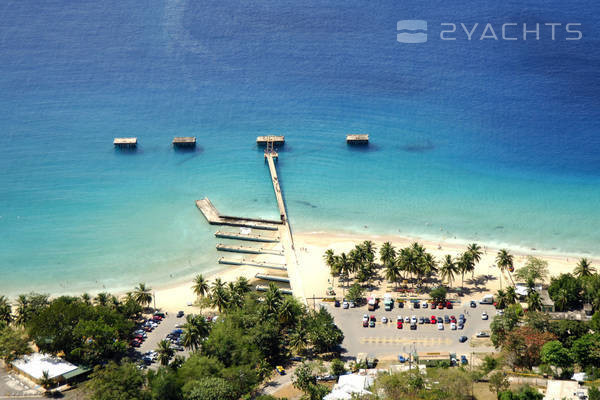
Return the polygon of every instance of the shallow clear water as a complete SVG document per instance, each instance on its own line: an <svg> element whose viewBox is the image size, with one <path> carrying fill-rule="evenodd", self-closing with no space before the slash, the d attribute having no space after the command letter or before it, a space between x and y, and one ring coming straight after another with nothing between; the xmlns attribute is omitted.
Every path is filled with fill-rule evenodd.
<svg viewBox="0 0 600 400"><path fill-rule="evenodd" d="M216 268L213 231L195 207L194 200L207 195L224 214L277 217L277 209L261 151L253 144L257 135L277 133L287 136L278 165L294 230L344 230L365 232L414 234L432 238L452 238L572 253L599 254L600 232L600 99L598 2L521 2L435 2L423 4L345 2L343 8L330 1L268 2L250 5L222 2L159 1L54 2L6 1L0 8L0 268L0 293L14 294L35 289L53 292L128 288L142 280L154 284L172 282L193 273ZM546 34L538 41L438 40L441 22L488 23L580 22L585 36L580 41L550 40ZM418 45L396 43L396 21L410 18L429 20L429 42ZM199 146L195 152L174 152L170 145L172 136L197 136ZM347 133L369 132L373 141L368 149L348 148L343 141ZM137 136L141 144L135 152L114 151L111 142L116 136Z"/></svg>

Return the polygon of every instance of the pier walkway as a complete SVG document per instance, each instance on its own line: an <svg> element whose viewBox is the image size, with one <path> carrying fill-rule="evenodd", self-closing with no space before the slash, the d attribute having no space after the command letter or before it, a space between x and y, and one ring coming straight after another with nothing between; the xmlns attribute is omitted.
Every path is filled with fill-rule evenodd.
<svg viewBox="0 0 600 400"><path fill-rule="evenodd" d="M234 232L217 231L215 234L215 237L222 238L238 240L247 241L260 242L271 243L275 243L279 242L279 236L270 236L258 234L246 234Z"/></svg>
<svg viewBox="0 0 600 400"><path fill-rule="evenodd" d="M274 231L278 230L278 225L282 225L281 221L261 219L226 216L221 215L208 198L204 198L200 200L196 200L196 206L203 214L209 224L214 225L220 225L251 228L256 229L269 230Z"/></svg>
<svg viewBox="0 0 600 400"><path fill-rule="evenodd" d="M282 283L286 283L289 284L291 280L287 277L278 276L274 275L269 275L257 273L256 275L255 273L255 278L257 279Z"/></svg>
<svg viewBox="0 0 600 400"><path fill-rule="evenodd" d="M284 224L287 220L287 215L283 198L276 169L274 162L274 158L277 157L277 153L272 151L264 153L268 163L272 181L279 210L281 219Z"/></svg>
<svg viewBox="0 0 600 400"><path fill-rule="evenodd" d="M256 260L249 261L244 259L240 260L229 259L222 257L218 260L219 264L234 265L240 266L244 265L256 267L260 267L268 269L272 269L276 270L285 271L287 270L285 264L274 263L261 261L254 261Z"/></svg>
<svg viewBox="0 0 600 400"><path fill-rule="evenodd" d="M241 246L234 246L221 244L217 244L216 247L217 250L230 252L252 254L259 254L280 255L284 255L283 251L281 250L266 248L260 248Z"/></svg>

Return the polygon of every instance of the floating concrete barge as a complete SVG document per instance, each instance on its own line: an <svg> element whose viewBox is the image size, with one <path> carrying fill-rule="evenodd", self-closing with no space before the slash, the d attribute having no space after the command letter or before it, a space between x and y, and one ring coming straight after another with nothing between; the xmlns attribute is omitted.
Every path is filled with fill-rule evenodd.
<svg viewBox="0 0 600 400"><path fill-rule="evenodd" d="M214 225L220 225L240 227L246 227L256 229L269 230L273 231L277 230L282 223L282 221L262 219L226 216L222 216L207 197L196 201L197 208L201 211L209 224Z"/></svg>
<svg viewBox="0 0 600 400"><path fill-rule="evenodd" d="M221 238L240 240L259 242L272 243L279 242L279 237L269 236L257 234L247 234L232 232L217 231L215 234L216 237Z"/></svg>
<svg viewBox="0 0 600 400"><path fill-rule="evenodd" d="M368 144L369 142L369 135L367 134L354 134L352 135L347 135L346 138L346 142L349 144Z"/></svg>
<svg viewBox="0 0 600 400"><path fill-rule="evenodd" d="M217 244L215 248L219 251L223 251L239 253L254 254L283 255L283 251L279 250L264 248L258 248L242 246L233 246L221 244Z"/></svg>
<svg viewBox="0 0 600 400"><path fill-rule="evenodd" d="M269 290L270 289L266 286L262 285L257 285L255 288L256 291L265 292ZM285 295L293 295L293 294L292 290L289 289L279 288L279 292L280 292Z"/></svg>
<svg viewBox="0 0 600 400"><path fill-rule="evenodd" d="M138 138L135 137L131 138L114 138L113 144L117 147L136 147L137 145L137 139Z"/></svg>
<svg viewBox="0 0 600 400"><path fill-rule="evenodd" d="M267 145L268 142L278 145L283 145L285 142L284 136L280 136L271 135L267 136L261 136L257 137L256 141L258 145Z"/></svg>
<svg viewBox="0 0 600 400"><path fill-rule="evenodd" d="M276 276L272 275L268 275L257 273L255 276L256 279L260 279L263 280L277 282L290 284L290 279L287 277Z"/></svg>
<svg viewBox="0 0 600 400"><path fill-rule="evenodd" d="M172 144L176 147L195 147L196 145L196 137L174 137Z"/></svg>
<svg viewBox="0 0 600 400"><path fill-rule="evenodd" d="M222 257L218 260L219 264L234 265L242 266L243 265L258 267L277 270L285 271L287 270L284 264L273 263L269 263L261 261L247 261L243 259L239 260L227 259Z"/></svg>

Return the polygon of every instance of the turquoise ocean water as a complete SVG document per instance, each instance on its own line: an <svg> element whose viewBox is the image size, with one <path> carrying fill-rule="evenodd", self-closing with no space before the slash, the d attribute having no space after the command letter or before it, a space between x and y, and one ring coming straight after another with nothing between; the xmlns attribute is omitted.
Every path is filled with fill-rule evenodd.
<svg viewBox="0 0 600 400"><path fill-rule="evenodd" d="M272 1L243 5L236 2L140 1L7 1L0 8L0 274L0 293L12 295L33 290L55 292L130 288L139 282L168 283L217 267L214 234L194 205L194 200L207 195L223 213L276 218L277 210L262 153L254 144L257 135L284 134L287 140L279 160L280 176L295 231L339 230L480 241L490 244L577 254L600 255L600 85L599 4L595 2L525 1L492 2L380 2ZM477 38L488 21L499 31L503 23L563 23L554 40L542 29L540 41L467 40L459 25L455 41L440 41L440 23L480 24ZM397 43L396 21L421 18L429 22L429 40L421 45ZM197 136L199 145L195 152L175 152L169 144L173 136ZM348 148L343 139L347 133L369 132L373 140L368 149ZM136 135L141 143L135 152L115 151L112 138ZM565 41L564 23L581 23L582 41Z"/></svg>

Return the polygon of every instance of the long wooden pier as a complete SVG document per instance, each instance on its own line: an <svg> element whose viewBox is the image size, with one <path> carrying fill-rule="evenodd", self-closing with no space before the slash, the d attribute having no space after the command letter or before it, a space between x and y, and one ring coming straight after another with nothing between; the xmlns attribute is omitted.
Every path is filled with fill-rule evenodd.
<svg viewBox="0 0 600 400"><path fill-rule="evenodd" d="M261 261L248 261L244 259L238 260L229 259L222 257L217 261L221 264L232 265L236 265L240 266L244 265L263 268L284 271L288 270L284 264L272 263Z"/></svg>
<svg viewBox="0 0 600 400"><path fill-rule="evenodd" d="M273 186L279 210L281 219L285 223L287 220L287 215L285 205L282 194L277 174L276 168L274 162L274 158L278 155L273 151L269 152L265 152L265 156L267 160L269 167L270 172Z"/></svg>
<svg viewBox="0 0 600 400"><path fill-rule="evenodd" d="M279 237L262 235L258 234L246 234L234 232L217 231L215 234L216 237L221 238L249 241L257 242L274 243L279 242Z"/></svg>
<svg viewBox="0 0 600 400"><path fill-rule="evenodd" d="M214 225L220 225L240 227L246 227L256 229L269 230L274 231L278 230L278 225L282 225L281 221L261 219L226 216L221 215L208 198L204 198L200 200L196 200L196 206L203 214L209 224Z"/></svg>
<svg viewBox="0 0 600 400"><path fill-rule="evenodd" d="M261 254L280 255L284 255L282 250L271 249L265 248L259 248L243 246L234 246L221 244L217 244L216 247L217 250L230 252L252 254Z"/></svg>

